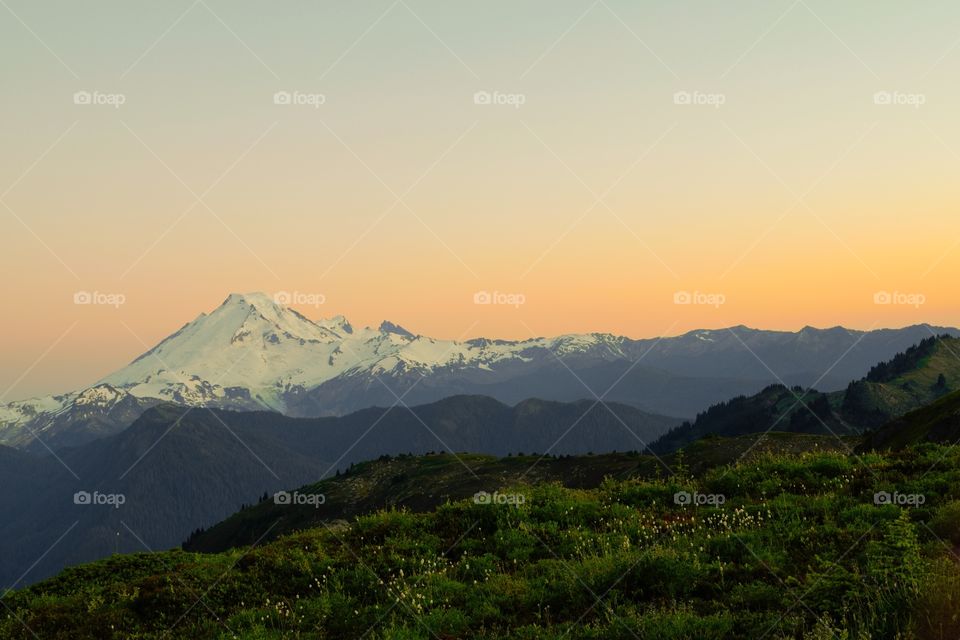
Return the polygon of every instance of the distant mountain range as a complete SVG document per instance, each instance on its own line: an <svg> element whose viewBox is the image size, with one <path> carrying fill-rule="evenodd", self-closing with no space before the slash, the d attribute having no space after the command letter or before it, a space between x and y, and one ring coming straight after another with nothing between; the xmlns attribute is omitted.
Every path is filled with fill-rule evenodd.
<svg viewBox="0 0 960 640"><path fill-rule="evenodd" d="M569 454L617 450L640 450L677 423L675 419L645 413L633 407L614 403L525 401L511 407L484 396L454 396L435 403L409 408L370 408L342 417L292 418L269 412L237 412L160 404L147 410L123 432L44 456L0 446L0 513L16 515L0 519L0 587L28 583L52 574L67 565L96 559L117 551L128 552L170 548L181 543L197 527L214 523L267 492L303 485L348 468L350 464L389 454L466 451L503 455L513 452ZM92 496L87 503L74 499L78 493ZM117 505L109 496L124 496Z"/></svg>
<svg viewBox="0 0 960 640"><path fill-rule="evenodd" d="M808 434L855 435L867 430L866 441L881 446L926 438L942 441L960 430L956 426L956 393L960 387L960 338L930 337L872 367L842 390L826 392L777 384L715 405L687 423L616 402L524 400L512 406L487 396L459 395L422 405L366 408L343 416L300 418L264 411L237 411L186 406L134 396L130 390L116 399L103 384L87 391L71 404L74 427L106 424L101 416L84 423L86 407L103 399L127 402L116 410L142 414L118 433L63 447L48 456L0 445L0 511L17 516L0 521L0 584L7 586L40 579L70 564L98 558L115 551L170 547L181 542L196 528L210 525L266 493L318 481L357 463L387 455L466 452L501 456L517 452L563 455L646 450L648 443L661 455L696 446L699 458L716 462L728 455L710 445L720 436L736 438L766 432ZM76 495L124 496L122 505L77 501ZM911 412L930 404L932 413ZM243 396L252 403L258 394ZM350 508L335 512L347 517Z"/></svg>
<svg viewBox="0 0 960 640"><path fill-rule="evenodd" d="M377 328L355 329L343 316L314 321L262 294L231 294L217 309L190 322L126 366L85 390L0 405L0 444L37 451L80 445L121 431L146 409L162 402L240 410L269 410L300 417L343 415L366 407L428 403L456 394L481 394L512 404L531 397L567 402L597 396L659 414L690 417L716 403L736 395L752 394L775 382L834 391L865 375L870 367L934 333L960 334L956 329L924 325L864 332L841 328L819 329L807 327L797 332L765 331L739 326L726 329L693 331L677 337L634 339L602 333L578 334L514 341L481 338L463 341L441 340L419 335L386 320Z"/></svg>

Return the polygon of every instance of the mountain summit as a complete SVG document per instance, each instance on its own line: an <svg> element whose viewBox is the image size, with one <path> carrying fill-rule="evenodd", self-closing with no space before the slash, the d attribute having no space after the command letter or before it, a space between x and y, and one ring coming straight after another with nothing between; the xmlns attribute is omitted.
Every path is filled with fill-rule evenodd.
<svg viewBox="0 0 960 640"><path fill-rule="evenodd" d="M414 334L402 327L389 321L384 320L379 326L379 330L384 333L394 333L403 337L412 339L415 338Z"/></svg>
<svg viewBox="0 0 960 640"><path fill-rule="evenodd" d="M336 331L344 326L337 322L316 323L290 309L281 306L263 293L231 294L211 313L201 315L120 370L108 376L102 381L141 397L155 397L187 404L218 403L230 397L232 388L243 389L261 407L283 410L282 396L285 390L304 383L315 383L341 372L345 364L332 355L350 333Z"/></svg>

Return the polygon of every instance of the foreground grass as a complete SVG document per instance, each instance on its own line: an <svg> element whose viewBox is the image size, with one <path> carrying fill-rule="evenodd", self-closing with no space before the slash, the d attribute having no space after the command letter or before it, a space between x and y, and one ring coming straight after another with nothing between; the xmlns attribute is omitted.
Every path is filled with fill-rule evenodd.
<svg viewBox="0 0 960 640"><path fill-rule="evenodd" d="M673 477L608 480L593 490L545 484L489 488L524 498L522 504L478 504L471 500L444 503L432 512L383 511L334 526L323 525L259 546L207 555L178 551L117 557L65 571L58 577L6 596L0 614L0 638L456 638L825 639L952 639L960 637L960 575L952 548L960 542L960 449L927 445L891 454L850 457L840 453L766 454L748 462L707 470L694 479L680 462ZM878 491L901 497L922 496L923 504L874 504ZM707 504L676 505L677 494L699 498Z"/></svg>

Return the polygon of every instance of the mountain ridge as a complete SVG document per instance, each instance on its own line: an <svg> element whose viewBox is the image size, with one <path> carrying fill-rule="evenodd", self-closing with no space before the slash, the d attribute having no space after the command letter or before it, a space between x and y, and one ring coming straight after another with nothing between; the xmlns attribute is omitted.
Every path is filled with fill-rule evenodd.
<svg viewBox="0 0 960 640"><path fill-rule="evenodd" d="M894 425L905 420L916 422L912 414L960 388L960 339L946 335L929 337L871 368L864 377L850 382L845 389L826 393L811 388L789 387L779 384L770 385L754 395L733 397L700 413L695 420L686 422L661 437L651 448L662 453L671 451L709 435L734 436L774 429L784 431L827 434L850 435L881 429L886 435L897 429ZM874 436L876 441L896 438Z"/></svg>
<svg viewBox="0 0 960 640"><path fill-rule="evenodd" d="M510 404L531 396L566 402L601 395L655 413L688 417L730 396L756 392L772 382L768 366L789 384L809 384L835 363L837 352L848 354L823 384L837 389L862 376L867 369L936 330L960 335L959 330L917 325L904 328L865 332L835 327L823 330L806 327L797 332L754 330L743 325L717 330L695 330L673 337L634 339L607 333L568 334L514 341L485 338L456 341L421 336L385 319L378 328L355 328L343 315L315 321L261 293L233 294L208 313L202 313L121 368L83 390L0 405L0 443L38 451L79 444L120 431L148 407L161 402L241 410L265 409L302 417L343 415L371 405L392 404L400 396L408 403L424 404L454 394L490 395Z"/></svg>

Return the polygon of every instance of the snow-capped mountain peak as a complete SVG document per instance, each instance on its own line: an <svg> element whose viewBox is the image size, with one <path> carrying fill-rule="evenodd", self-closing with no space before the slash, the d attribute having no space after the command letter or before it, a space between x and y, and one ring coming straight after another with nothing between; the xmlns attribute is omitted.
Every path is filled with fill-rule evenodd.
<svg viewBox="0 0 960 640"><path fill-rule="evenodd" d="M192 403L218 403L227 399L229 387L240 387L251 391L254 399L266 407L282 408L277 395L286 385L310 382L317 369L330 369L325 364L343 338L331 327L315 323L294 310L281 306L265 293L230 294L216 310L197 318L122 369L101 381L141 397L155 397Z"/></svg>
<svg viewBox="0 0 960 640"><path fill-rule="evenodd" d="M87 389L79 393L74 400L74 404L80 406L88 405L97 406L109 406L122 398L127 394L116 389L109 384L101 383Z"/></svg>
<svg viewBox="0 0 960 640"><path fill-rule="evenodd" d="M560 355L597 351L603 358L622 357L619 338L605 334L570 335L521 341L476 341L460 342L419 336L388 320L377 328L358 331L342 316L313 321L262 293L230 294L218 308L195 319L123 368L100 381L136 396L171 400L192 404L233 405L238 390L245 391L244 402L281 411L287 410L287 399L340 376L429 374L442 369L475 367L487 371L507 361L528 362L534 352L551 352Z"/></svg>

